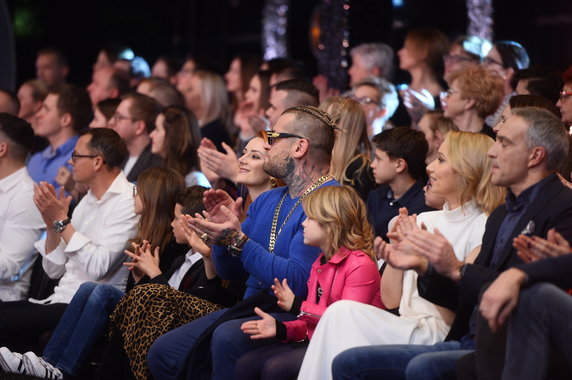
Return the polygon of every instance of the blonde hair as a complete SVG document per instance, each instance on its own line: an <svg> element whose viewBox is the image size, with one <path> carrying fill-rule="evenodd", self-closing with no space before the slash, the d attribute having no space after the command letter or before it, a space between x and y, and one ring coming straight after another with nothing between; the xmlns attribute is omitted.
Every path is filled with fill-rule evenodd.
<svg viewBox="0 0 572 380"><path fill-rule="evenodd" d="M215 73L207 71L200 70L195 72L195 75L199 78L201 85L201 99L204 109L203 117L199 121L201 127L217 119L223 122L228 128L230 117L228 96L225 83L221 76Z"/></svg>
<svg viewBox="0 0 572 380"><path fill-rule="evenodd" d="M349 164L358 156L362 156L362 165L357 171L358 173L364 170L368 170L369 164L369 157L371 157L371 146L368 138L365 114L359 102L345 97L335 96L326 99L321 103L319 108L329 113L336 125L340 130L336 131L335 143L332 152L332 156L330 166L330 174L340 182L345 184L349 184L353 181L346 176L346 171Z"/></svg>
<svg viewBox="0 0 572 380"><path fill-rule="evenodd" d="M372 260L376 261L375 255L373 251L373 242L374 236L372 228L368 221L365 203L353 188L346 186L326 186L316 190L303 199L302 204L308 218L316 220L325 230L329 239L323 253L328 261L342 246L352 250L360 250L367 254Z"/></svg>
<svg viewBox="0 0 572 380"><path fill-rule="evenodd" d="M464 204L472 199L474 199L479 207L488 215L497 207L504 202L505 194L505 188L491 184L491 159L487 156L487 152L494 143L493 139L483 134L456 131L452 131L447 134L446 141L448 145L448 152L449 160L453 169L457 174L457 180L461 190L460 199L460 203Z"/></svg>
<svg viewBox="0 0 572 380"><path fill-rule="evenodd" d="M455 123L450 119L443 116L443 110L435 110L433 111L427 111L424 116L427 116L430 120L429 128L430 128L434 135L436 131L439 131L444 138L449 132L459 130Z"/></svg>

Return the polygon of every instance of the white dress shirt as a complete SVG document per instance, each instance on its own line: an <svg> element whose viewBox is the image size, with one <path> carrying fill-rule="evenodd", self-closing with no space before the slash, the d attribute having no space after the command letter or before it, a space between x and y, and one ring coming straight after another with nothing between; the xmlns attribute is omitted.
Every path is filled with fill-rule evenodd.
<svg viewBox="0 0 572 380"><path fill-rule="evenodd" d="M71 223L74 227L75 231L67 245L62 239L56 249L46 255L45 250L45 240L40 240L35 244L43 259L43 267L50 279L62 276L52 295L43 301L53 303L69 303L81 284L88 281L111 284L122 290L126 288L127 272L126 267L122 266L126 256L123 252L131 238L135 235L138 217L134 212L133 185L129 182L121 171L99 201L90 190L79 203L73 212Z"/></svg>
<svg viewBox="0 0 572 380"><path fill-rule="evenodd" d="M41 216L33 201L33 189L34 183L26 168L23 167L10 175L0 180L0 301L12 301L25 299L30 284L31 270L36 250L33 243L38 239L45 225Z"/></svg>
<svg viewBox="0 0 572 380"><path fill-rule="evenodd" d="M192 248L186 253L185 260L179 268L173 272L171 276L168 281L169 285L175 289L178 290L185 275L190 268L198 261L202 259L202 255L198 252L194 252Z"/></svg>

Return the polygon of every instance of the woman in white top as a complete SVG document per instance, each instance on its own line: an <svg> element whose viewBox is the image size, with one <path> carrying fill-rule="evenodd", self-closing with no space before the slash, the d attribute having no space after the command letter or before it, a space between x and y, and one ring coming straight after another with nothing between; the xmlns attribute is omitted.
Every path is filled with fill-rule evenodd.
<svg viewBox="0 0 572 380"><path fill-rule="evenodd" d="M331 361L336 355L349 348L360 346L386 344L432 344L444 340L454 316L452 312L439 307L419 296L417 289L417 273L412 270L400 270L393 260L388 258L388 265L382 277L382 299L387 309L399 308L399 316L371 306L350 301L340 301L330 306L319 323L309 346L298 379L331 379ZM462 132L450 132L441 146L436 160L427 167L433 194L446 200L443 210L423 213L417 217L418 225L424 224L429 231L442 233L450 242L458 259L472 261L480 246L487 217L504 199L504 190L490 183L491 162L486 153L494 141L485 135ZM378 241L378 250L387 258L386 254L406 249L393 242L387 245ZM402 210L400 224L405 226L413 220ZM388 236L396 238L404 227L395 229Z"/></svg>
<svg viewBox="0 0 572 380"><path fill-rule="evenodd" d="M205 175L199 170L199 162L197 151L201 138L198 123L196 118L192 112L185 108L177 106L168 106L158 115L155 124L155 128L150 135L152 142L151 152L163 156L164 162L163 166L167 168L173 169L181 174L185 179L186 186L200 185L209 188L211 187L209 182Z"/></svg>

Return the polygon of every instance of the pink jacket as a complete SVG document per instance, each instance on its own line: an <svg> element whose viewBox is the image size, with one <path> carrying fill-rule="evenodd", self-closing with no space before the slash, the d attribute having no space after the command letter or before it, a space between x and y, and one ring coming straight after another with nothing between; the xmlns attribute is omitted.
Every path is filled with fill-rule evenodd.
<svg viewBox="0 0 572 380"><path fill-rule="evenodd" d="M302 302L300 315L297 320L285 323L287 331L286 341L300 341L306 338L310 339L321 316L329 305L339 300L352 300L383 308L380 290L380 277L376 263L362 251L358 250L352 251L342 246L331 259L324 265L319 264L323 253L316 259L311 268L308 284L308 298ZM321 286L322 292L319 302L316 301L317 295L318 281Z"/></svg>

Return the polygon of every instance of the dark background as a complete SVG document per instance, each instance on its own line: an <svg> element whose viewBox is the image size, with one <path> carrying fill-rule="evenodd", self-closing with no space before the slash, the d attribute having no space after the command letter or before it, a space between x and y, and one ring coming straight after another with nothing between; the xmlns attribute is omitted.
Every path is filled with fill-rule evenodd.
<svg viewBox="0 0 572 380"><path fill-rule="evenodd" d="M84 86L90 82L91 67L101 46L110 42L118 42L129 46L152 65L158 56L167 54L183 57L187 54L206 55L217 61L223 71L233 55L243 52L261 52L261 24L263 0L109 0L89 1L67 0L5 0L14 35L15 47L16 86L35 75L34 65L37 49L48 46L59 46L68 54L71 68L68 80ZM498 0L493 2L495 39L512 39L520 42L528 49L532 63L552 66L562 70L572 64L572 0ZM452 38L466 31L467 21L465 0L403 0L403 7L393 9L391 0L351 0L352 8L349 21L351 45L367 41L380 40L390 43L397 50L401 47L404 33L412 27L432 26L441 29ZM311 69L316 70L309 39L309 23L318 0L290 0L288 48L292 57L308 62Z"/></svg>

